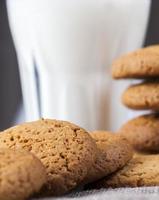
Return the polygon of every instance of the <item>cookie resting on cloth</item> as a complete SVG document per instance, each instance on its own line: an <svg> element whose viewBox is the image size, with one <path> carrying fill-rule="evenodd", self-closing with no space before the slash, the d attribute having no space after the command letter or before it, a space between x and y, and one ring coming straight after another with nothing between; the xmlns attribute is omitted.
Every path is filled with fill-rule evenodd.
<svg viewBox="0 0 159 200"><path fill-rule="evenodd" d="M16 126L1 132L0 137L0 147L14 149L24 149L30 151L36 155L42 162L46 169L47 175L47 180L46 187L44 191L44 195L61 195L68 192L73 189L80 184L86 176L90 168L94 162L97 156L97 147L94 141L88 133L83 129L71 123L64 121L55 120L47 119L42 119L37 121L26 123Z"/></svg>

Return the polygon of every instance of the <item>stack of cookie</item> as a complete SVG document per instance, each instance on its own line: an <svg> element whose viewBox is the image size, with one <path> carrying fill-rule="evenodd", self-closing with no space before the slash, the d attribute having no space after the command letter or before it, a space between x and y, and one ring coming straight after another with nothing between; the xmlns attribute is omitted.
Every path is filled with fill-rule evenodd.
<svg viewBox="0 0 159 200"><path fill-rule="evenodd" d="M159 45L153 45L155 46L150 46L136 51L123 56L116 60L113 64L112 70L112 74L113 78L118 79L125 79L132 78L141 80L141 83L132 85L128 88L124 92L122 96L122 101L124 105L131 109L136 110L148 110L152 112L148 115L140 116L131 120L122 126L120 130L124 135L132 144L137 151L150 152L159 152L159 116L157 113L159 110Z"/></svg>
<svg viewBox="0 0 159 200"><path fill-rule="evenodd" d="M102 188L107 188L112 187L110 188L129 187L154 186L159 186L159 166L158 168L159 160L159 154L143 154L139 153L141 154L134 154L134 156L125 164L120 167L112 173L109 173L109 176L106 176L101 179L87 185L87 188L91 189L93 188L97 189ZM107 166L113 168L111 167L116 166L116 165L118 161L116 151L120 150L120 155L121 157L120 162L123 162L123 155L127 154L128 156L128 152L122 150L120 147L119 142L118 141L116 148L113 144L112 141L113 137L122 137L121 133L115 134L108 133L105 131L97 131L94 133L92 133L92 136L96 141L98 145L104 144L108 147L104 149L108 151L109 156L107 154ZM108 150L109 149L113 150L112 151ZM128 128L131 129L131 126Z"/></svg>
<svg viewBox="0 0 159 200"><path fill-rule="evenodd" d="M91 188L112 187L114 188L119 187L127 187L150 186L159 186L159 175L158 177L159 169L158 165L159 161L159 95L159 45L155 45L141 49L123 56L114 62L113 65L112 74L115 79L125 79L132 78L141 80L141 83L130 86L122 95L122 100L123 104L129 108L136 110L149 110L150 114L140 116L133 119L125 123L119 130L117 135L121 135L125 137L132 145L135 152L136 152L131 160L122 168L108 176L90 185Z"/></svg>
<svg viewBox="0 0 159 200"><path fill-rule="evenodd" d="M124 187L128 186L132 187L139 186L159 186L159 170L158 166L159 160L159 155L140 155L133 157L133 151L132 147L127 140L122 134L114 134L104 131L98 131L91 133L88 132L74 124L64 121L46 119L42 119L37 121L22 124L3 131L0 135L0 157L1 161L0 166L0 178L1 182L0 193L0 199L7 200L24 200L31 196L36 195L36 197L40 197L62 195L69 192L79 186L82 186L90 184L89 187L97 188L102 187Z"/></svg>
<svg viewBox="0 0 159 200"><path fill-rule="evenodd" d="M0 166L0 199L7 200L23 200L36 193L40 197L60 195L67 193L78 186L82 186L102 178L118 170L127 164L128 161L132 159L133 154L132 147L123 136L119 136L108 133L104 134L100 133L92 135L85 130L72 123L64 121L47 119L42 119L37 121L21 124L3 131L0 135L0 157L1 161Z"/></svg>

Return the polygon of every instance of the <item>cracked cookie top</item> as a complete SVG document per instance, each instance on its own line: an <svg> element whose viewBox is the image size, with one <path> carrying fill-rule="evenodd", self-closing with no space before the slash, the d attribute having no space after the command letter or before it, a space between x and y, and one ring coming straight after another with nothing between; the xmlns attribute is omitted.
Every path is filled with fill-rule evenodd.
<svg viewBox="0 0 159 200"><path fill-rule="evenodd" d="M95 140L100 153L96 161L92 166L90 170L87 178L87 182L90 182L95 181L104 177L114 172L122 167L131 159L133 155L133 151L131 146L127 140L123 137L118 134L116 134L106 131L97 131L90 133L90 134L94 140Z"/></svg>
<svg viewBox="0 0 159 200"><path fill-rule="evenodd" d="M88 133L83 129L71 123L64 121L55 120L47 119L42 119L34 122L26 123L13 127L4 131L0 135L0 148L2 147L14 149L24 149L32 152L41 160L44 165L46 169L48 180L46 186L45 193L56 195L60 195L69 191L74 188L84 179L87 174L89 169L95 160L97 155L97 149L96 145L94 141Z"/></svg>
<svg viewBox="0 0 159 200"><path fill-rule="evenodd" d="M159 184L159 170L158 166L159 162L159 156L157 155L135 155L134 158L129 161L127 165L122 168L122 169L103 179L95 183L94 186L95 188L99 188L103 187L105 188L110 187L114 188L121 187L132 187L151 186L158 186Z"/></svg>

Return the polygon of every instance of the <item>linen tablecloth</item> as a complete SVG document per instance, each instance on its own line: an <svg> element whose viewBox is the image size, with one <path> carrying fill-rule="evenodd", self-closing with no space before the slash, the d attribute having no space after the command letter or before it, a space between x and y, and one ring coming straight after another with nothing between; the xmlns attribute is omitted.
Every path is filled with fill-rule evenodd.
<svg viewBox="0 0 159 200"><path fill-rule="evenodd" d="M110 189L91 190L87 191L77 192L75 192L62 197L55 197L36 199L38 198L34 198L31 200L159 200L159 187L141 187L139 188L128 188Z"/></svg>

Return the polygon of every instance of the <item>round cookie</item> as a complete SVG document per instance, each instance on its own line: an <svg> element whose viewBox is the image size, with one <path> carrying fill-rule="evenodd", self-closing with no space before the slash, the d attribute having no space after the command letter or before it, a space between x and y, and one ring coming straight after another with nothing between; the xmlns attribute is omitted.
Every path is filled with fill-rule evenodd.
<svg viewBox="0 0 159 200"><path fill-rule="evenodd" d="M114 188L123 187L132 187L151 186L159 186L159 155L139 155L141 156L136 156L127 163L129 164L126 165L120 170L107 177L106 177L99 181L95 183L94 183L92 187L97 188L106 188L110 187Z"/></svg>
<svg viewBox="0 0 159 200"><path fill-rule="evenodd" d="M46 174L44 166L42 164L38 158L37 158L32 154L28 152L22 151L16 151L8 149L0 149L0 199L3 200L23 200L27 198L33 194L39 191L43 185L46 181Z"/></svg>
<svg viewBox="0 0 159 200"><path fill-rule="evenodd" d="M131 145L128 142L125 138L119 135L104 131L96 131L91 133L90 133L93 139L95 139L97 146L99 149L100 153L96 161L92 166L87 177L86 182L92 182L102 178L111 173L114 172L124 166L132 157L133 153Z"/></svg>
<svg viewBox="0 0 159 200"><path fill-rule="evenodd" d="M113 64L112 65L112 74L113 78L117 79L126 78L146 78L155 77L159 76L159 45L153 45L130 53L122 56L119 59L115 60Z"/></svg>
<svg viewBox="0 0 159 200"><path fill-rule="evenodd" d="M146 82L138 84L137 84L131 86L126 90L124 92L122 96L122 103L129 108L137 110L144 110L146 109L159 110L159 82L155 82L157 81L153 82Z"/></svg>
<svg viewBox="0 0 159 200"><path fill-rule="evenodd" d="M135 150L137 150L149 152L159 152L159 114L155 113L153 114L149 114L137 117L131 120L130 120L121 127L119 131L121 134L122 135L127 138L127 140L131 143Z"/></svg>
<svg viewBox="0 0 159 200"><path fill-rule="evenodd" d="M77 186L86 176L89 170L96 158L97 148L95 142L85 130L75 125L68 122L63 121L44 119L33 122L27 123L13 127L4 131L0 135L0 148L2 147L14 149L18 149L20 148L28 150L34 153L42 162L45 166L48 178L45 191L44 190L45 195L61 195L69 191Z"/></svg>

